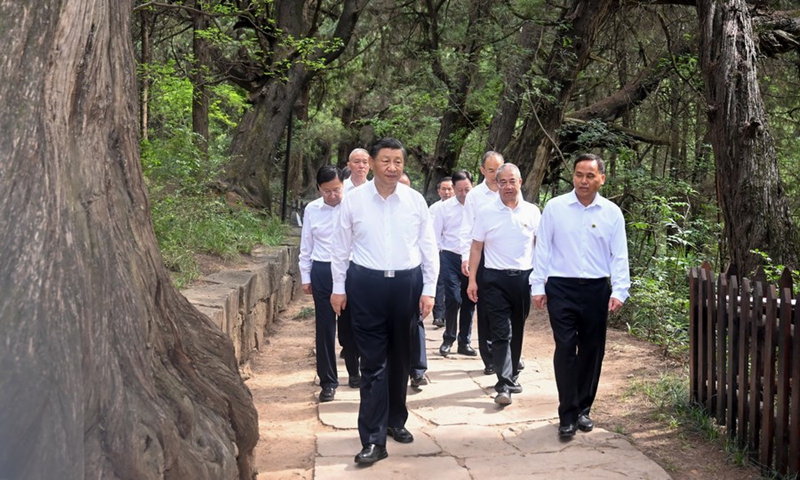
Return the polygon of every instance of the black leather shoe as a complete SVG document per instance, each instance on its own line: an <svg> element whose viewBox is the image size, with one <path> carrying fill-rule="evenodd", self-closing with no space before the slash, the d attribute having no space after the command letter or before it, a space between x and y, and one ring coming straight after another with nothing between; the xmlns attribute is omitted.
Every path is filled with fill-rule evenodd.
<svg viewBox="0 0 800 480"><path fill-rule="evenodd" d="M509 386L505 386L509 393L511 393L518 394L523 392L523 387L518 383L514 383L516 384Z"/></svg>
<svg viewBox="0 0 800 480"><path fill-rule="evenodd" d="M371 464L388 457L388 454L384 445L382 446L374 444L368 444L356 455L354 460L356 464Z"/></svg>
<svg viewBox="0 0 800 480"><path fill-rule="evenodd" d="M588 415L582 414L578 416L577 427L578 429L584 432L589 432L594 428L594 423Z"/></svg>
<svg viewBox="0 0 800 480"><path fill-rule="evenodd" d="M486 375L491 375L495 374L495 370L493 366L488 366L484 368L483 373Z"/></svg>
<svg viewBox="0 0 800 480"><path fill-rule="evenodd" d="M496 404L503 406L509 405L513 402L512 401L510 393L503 391L504 392L499 392L496 396L494 400Z"/></svg>
<svg viewBox="0 0 800 480"><path fill-rule="evenodd" d="M423 374L421 375L413 375L411 376L411 380L410 382L412 387L417 388L424 385L428 385L428 381L427 377Z"/></svg>
<svg viewBox="0 0 800 480"><path fill-rule="evenodd" d="M468 344L462 344L458 346L457 353L460 354L468 356L477 356L478 353Z"/></svg>
<svg viewBox="0 0 800 480"><path fill-rule="evenodd" d="M520 358L519 362L517 367L518 371L524 370L525 368L525 363L523 358Z"/></svg>
<svg viewBox="0 0 800 480"><path fill-rule="evenodd" d="M558 431L558 436L563 439L566 438L570 438L575 436L577 429L577 425L578 424L574 423L569 425L560 425Z"/></svg>
<svg viewBox="0 0 800 480"><path fill-rule="evenodd" d="M348 386L351 388L360 388L360 384L361 378L360 376L349 376L348 382Z"/></svg>
<svg viewBox="0 0 800 480"><path fill-rule="evenodd" d="M335 389L331 387L327 387L323 388L319 395L319 401L322 402L329 402L333 400L335 396Z"/></svg>
<svg viewBox="0 0 800 480"><path fill-rule="evenodd" d="M414 440L413 436L406 428L402 427L388 427L387 432L388 436L392 437L396 441L400 443L410 443Z"/></svg>
<svg viewBox="0 0 800 480"><path fill-rule="evenodd" d="M445 326L445 320L440 318L435 318L432 323L434 327L441 328Z"/></svg>
<svg viewBox="0 0 800 480"><path fill-rule="evenodd" d="M445 356L449 354L451 350L452 344L444 343L440 346L439 351L440 355Z"/></svg>

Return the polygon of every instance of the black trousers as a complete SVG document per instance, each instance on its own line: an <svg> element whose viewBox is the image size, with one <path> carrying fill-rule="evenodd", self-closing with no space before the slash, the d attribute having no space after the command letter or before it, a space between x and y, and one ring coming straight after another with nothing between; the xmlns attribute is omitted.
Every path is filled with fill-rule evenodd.
<svg viewBox="0 0 800 480"><path fill-rule="evenodd" d="M423 284L421 268L395 272L394 278L385 277L382 272L367 269L351 262L345 285L353 330L361 357L361 380L358 428L362 445L372 444L386 445L387 427L403 427L408 417L406 403L407 387L410 364L412 331L420 315L419 302Z"/></svg>
<svg viewBox="0 0 800 480"><path fill-rule="evenodd" d="M497 392L506 391L508 387L514 385L519 374L518 367L522 352L525 322L530 311L531 300L529 282L530 270L498 270L485 268L483 286L478 292L479 298L485 301L486 314L491 332L493 360L498 381L495 386Z"/></svg>
<svg viewBox="0 0 800 480"><path fill-rule="evenodd" d="M559 416L561 425L568 425L576 422L579 415L589 413L597 392L605 348L609 298L611 294L611 287L608 278L592 279L581 279L549 277L545 285L545 292L547 296L547 305L555 342L554 367L559 397Z"/></svg>
<svg viewBox="0 0 800 480"><path fill-rule="evenodd" d="M337 326L336 316L330 304L330 297L332 290L332 279L330 263L314 261L311 268L311 277L312 295L315 306L315 340L317 373L322 388L330 387L337 388L339 384L336 357L335 345ZM343 346L346 367L349 375L358 375L358 352L349 322L349 312L346 308L339 318L339 339Z"/></svg>
<svg viewBox="0 0 800 480"><path fill-rule="evenodd" d="M360 375L359 366L359 359L360 357L356 343L354 334L352 330L350 309L346 307L338 318L338 340L342 348L341 355L344 361L349 376L355 377Z"/></svg>
<svg viewBox="0 0 800 480"><path fill-rule="evenodd" d="M481 291L484 287L484 273L485 269L484 262L484 255L482 251L480 262L476 274L476 283L478 287L478 301L476 305L477 321L477 329L479 344L479 353L485 367L494 366L492 346L491 333L485 308L486 303L482 298Z"/></svg>
<svg viewBox="0 0 800 480"><path fill-rule="evenodd" d="M410 369L410 374L416 376L422 376L427 370L426 336L424 324L421 315L419 315L416 321L415 325L412 329L411 354Z"/></svg>
<svg viewBox="0 0 800 480"><path fill-rule="evenodd" d="M445 293L444 278L441 271L437 280L437 284L435 298L435 302L434 306L432 310L432 314L434 319L439 319L444 318L446 306L445 301Z"/></svg>
<svg viewBox="0 0 800 480"><path fill-rule="evenodd" d="M443 291L445 298L445 331L443 335L443 343L452 344L457 340L459 345L467 345L471 343L472 320L476 304L470 300L466 292L469 281L468 277L464 276L461 271L461 255L444 250L439 253L440 263L440 279L443 279Z"/></svg>

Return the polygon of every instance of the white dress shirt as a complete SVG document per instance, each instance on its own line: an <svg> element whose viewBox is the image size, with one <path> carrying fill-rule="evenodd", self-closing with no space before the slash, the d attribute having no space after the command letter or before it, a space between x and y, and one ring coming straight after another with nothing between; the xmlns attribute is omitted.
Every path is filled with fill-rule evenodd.
<svg viewBox="0 0 800 480"><path fill-rule="evenodd" d="M343 192L346 193L355 188L357 188L358 187L352 183L351 177L349 177L343 181ZM361 186L366 185L366 181L364 184L358 185Z"/></svg>
<svg viewBox="0 0 800 480"><path fill-rule="evenodd" d="M541 218L541 214L537 206L521 199L514 210L504 204L499 196L496 200L480 209L474 221L472 232L472 239L483 243L485 268L503 270L528 270L533 268L535 238Z"/></svg>
<svg viewBox="0 0 800 480"><path fill-rule="evenodd" d="M463 223L465 208L455 196L447 200L438 202L432 205L430 209L432 216L434 234L436 239L439 250L445 250L456 253L460 255L461 251L461 231ZM435 210L433 205L440 205Z"/></svg>
<svg viewBox="0 0 800 480"><path fill-rule="evenodd" d="M535 268L530 277L531 295L543 295L546 278L559 277L593 279L611 276L612 296L623 302L629 297L630 279L624 216L618 206L598 194L589 206L582 206L574 191L551 199L545 207L538 235L535 257Z"/></svg>
<svg viewBox="0 0 800 480"><path fill-rule="evenodd" d="M335 226L339 215L341 203L333 207L325 204L323 198L318 198L307 205L304 212L299 259L299 267L302 285L311 283L310 276L312 261L330 262L332 257L332 239Z"/></svg>
<svg viewBox="0 0 800 480"><path fill-rule="evenodd" d="M479 210L483 207L499 197L499 193L489 189L484 180L477 186L469 191L466 197L464 206L465 210L463 218L463 222L460 234L461 242L460 252L462 256L462 262L469 261L470 250L472 239L472 229L475 218Z"/></svg>
<svg viewBox="0 0 800 480"><path fill-rule="evenodd" d="M427 204L421 194L403 184L397 184L395 192L385 199L378 192L372 180L363 186L354 189L344 197L338 223L334 231L332 259L333 293L344 294L348 261L352 247L352 260L355 264L374 270L407 270L422 266L423 286L422 295L434 296L439 272L438 254Z"/></svg>

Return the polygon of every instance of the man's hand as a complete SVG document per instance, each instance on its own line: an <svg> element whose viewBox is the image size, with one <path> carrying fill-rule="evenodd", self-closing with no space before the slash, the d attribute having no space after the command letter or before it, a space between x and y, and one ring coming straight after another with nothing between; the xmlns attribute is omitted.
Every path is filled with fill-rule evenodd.
<svg viewBox="0 0 800 480"><path fill-rule="evenodd" d="M302 289L303 293L307 295L311 295L312 293L312 287L310 283L306 284L302 284Z"/></svg>
<svg viewBox="0 0 800 480"><path fill-rule="evenodd" d="M478 299L478 287L476 282L474 279L470 279L467 289L467 295L471 301L477 303Z"/></svg>
<svg viewBox="0 0 800 480"><path fill-rule="evenodd" d="M619 299L612 297L609 299L608 310L611 312L615 312L619 310L623 305L623 301L622 303Z"/></svg>
<svg viewBox="0 0 800 480"><path fill-rule="evenodd" d="M341 315L342 311L346 308L347 301L346 294L332 294L330 299L331 305L333 310L336 315Z"/></svg>
<svg viewBox="0 0 800 480"><path fill-rule="evenodd" d="M547 303L547 299L546 295L534 295L533 297L532 295L532 300L536 308L540 309L544 309L545 308Z"/></svg>
<svg viewBox="0 0 800 480"><path fill-rule="evenodd" d="M469 275L469 262L467 261L463 261L461 265L461 271L463 275L468 277Z"/></svg>
<svg viewBox="0 0 800 480"><path fill-rule="evenodd" d="M432 310L436 299L432 296L422 295L419 302L419 309L423 320Z"/></svg>

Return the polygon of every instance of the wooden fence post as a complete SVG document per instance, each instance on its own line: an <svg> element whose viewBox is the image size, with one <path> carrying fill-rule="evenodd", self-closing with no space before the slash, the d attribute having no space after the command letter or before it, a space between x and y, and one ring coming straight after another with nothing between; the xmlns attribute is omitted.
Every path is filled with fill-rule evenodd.
<svg viewBox="0 0 800 480"><path fill-rule="evenodd" d="M716 420L719 425L726 425L727 391L731 384L727 383L727 353L726 344L728 333L728 306L729 302L728 291L728 278L723 274L719 274L717 284L717 302L716 315L717 315L715 328L716 332L716 367L713 397L716 400L715 411ZM735 305L735 301L730 303Z"/></svg>
<svg viewBox="0 0 800 480"><path fill-rule="evenodd" d="M769 285L767 289L767 295L766 312L764 326L763 386L762 411L762 431L760 461L763 469L768 469L773 463L775 423L774 415L775 411L774 399L775 395L775 332L777 316L777 294L775 285Z"/></svg>
<svg viewBox="0 0 800 480"><path fill-rule="evenodd" d="M750 356L749 389L750 395L748 408L749 412L748 426L749 436L747 449L753 462L758 462L758 456L760 441L760 430L761 418L759 414L761 409L761 378L763 362L760 347L764 340L759 335L761 319L763 315L763 282L754 282L753 297L750 324Z"/></svg>
<svg viewBox="0 0 800 480"><path fill-rule="evenodd" d="M775 469L781 476L786 474L788 459L788 438L790 381L791 369L791 347L792 293L789 288L782 288L780 298L780 316L778 325L777 368L777 383L775 447Z"/></svg>
<svg viewBox="0 0 800 480"><path fill-rule="evenodd" d="M727 358L728 366L725 389L727 397L725 424L727 427L728 438L732 441L734 440L737 432L737 412L741 385L738 381L739 355L740 316L739 309L739 302L736 300L739 292L737 277L730 277L727 291L728 303L728 327Z"/></svg>
<svg viewBox="0 0 800 480"><path fill-rule="evenodd" d="M793 475L800 474L800 292L795 298L795 302L793 310L793 324L794 328L792 341L792 345L791 386L792 384L791 398L792 412L790 412L790 421L788 425L789 431L789 451L790 453L788 475Z"/></svg>
<svg viewBox="0 0 800 480"><path fill-rule="evenodd" d="M699 292L701 283L699 277L698 268L692 267L689 275L690 295L690 315L689 334L690 338L689 367L690 383L689 387L690 401L696 403L700 403L699 393L700 391L698 379L698 355L699 351L698 344L698 330L700 322L700 313Z"/></svg>
<svg viewBox="0 0 800 480"><path fill-rule="evenodd" d="M740 298L739 347L738 389L738 406L737 445L740 450L744 450L747 444L747 438L749 415L749 408L753 404L751 391L749 394L750 338L750 329L752 320L751 305L751 291L749 279L743 277Z"/></svg>
<svg viewBox="0 0 800 480"><path fill-rule="evenodd" d="M714 401L716 393L716 346L715 339L716 319L717 315L716 308L716 293L714 290L713 276L708 265L708 269L704 269L707 300L706 305L707 312L705 317L706 337L706 380L704 401L704 405L707 411L710 416L715 416L716 405ZM707 264L708 263L704 263L704 268Z"/></svg>

